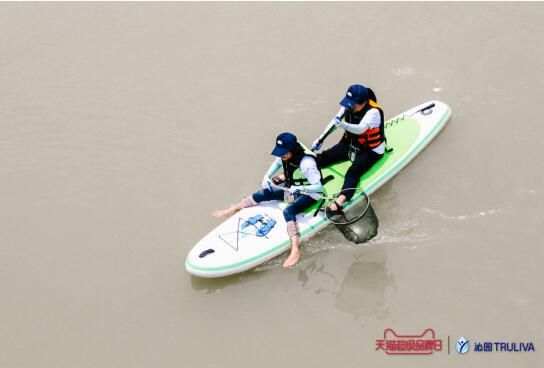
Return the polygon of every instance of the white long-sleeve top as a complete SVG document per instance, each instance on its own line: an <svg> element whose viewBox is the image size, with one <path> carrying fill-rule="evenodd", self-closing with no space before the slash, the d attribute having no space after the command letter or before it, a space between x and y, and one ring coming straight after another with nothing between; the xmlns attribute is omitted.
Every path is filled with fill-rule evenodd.
<svg viewBox="0 0 544 368"><path fill-rule="evenodd" d="M321 175L314 158L310 156L305 156L300 160L299 168L303 176L308 180L309 184L303 186L302 190L309 193L317 193L314 195L310 195L312 198L317 199L320 197L318 193L322 193L323 189L321 182ZM268 170L266 175L270 178L282 167L282 163L280 158L276 158Z"/></svg>

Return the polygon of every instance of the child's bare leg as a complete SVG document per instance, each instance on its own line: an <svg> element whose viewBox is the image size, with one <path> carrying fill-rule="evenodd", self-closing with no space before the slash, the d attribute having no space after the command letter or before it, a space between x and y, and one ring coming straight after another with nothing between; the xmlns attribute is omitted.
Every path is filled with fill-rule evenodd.
<svg viewBox="0 0 544 368"><path fill-rule="evenodd" d="M284 263L282 267L291 267L297 263L300 258L301 254L299 247L299 233L298 224L294 221L289 221L287 224L288 235L290 236L291 242L291 252L289 256Z"/></svg>
<svg viewBox="0 0 544 368"><path fill-rule="evenodd" d="M212 211L212 216L217 218L220 217L230 217L244 208L253 206L257 204L250 195L249 197L244 198L242 201L235 205L227 209L221 210L217 210L213 212Z"/></svg>

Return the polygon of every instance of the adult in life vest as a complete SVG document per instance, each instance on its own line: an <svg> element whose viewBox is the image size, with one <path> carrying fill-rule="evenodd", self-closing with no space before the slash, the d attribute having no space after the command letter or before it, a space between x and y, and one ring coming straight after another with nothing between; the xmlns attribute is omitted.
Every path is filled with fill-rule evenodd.
<svg viewBox="0 0 544 368"><path fill-rule="evenodd" d="M342 161L351 160L352 164L346 172L341 194L327 209L329 214L338 214L342 212L344 203L351 199L362 175L368 171L383 155L386 148L384 132L384 116L382 108L377 104L375 94L371 89L359 84L354 84L349 87L345 96L340 102L341 107L337 115L331 121L320 136L312 145L312 151L318 151L326 137L333 131L338 128L344 129L344 133L341 139L337 144L317 155L317 161L320 169Z"/></svg>
<svg viewBox="0 0 544 368"><path fill-rule="evenodd" d="M322 176L316 162L316 156L310 151L305 151L292 133L284 132L277 137L275 146L271 154L277 157L264 176L261 183L262 189L245 198L239 203L227 209L212 212L213 217L229 217L246 207L254 206L262 202L276 200L282 201L286 200L291 203L284 209L283 213L287 226L287 233L291 241L291 253L282 266L291 267L297 263L301 255L299 245L300 235L296 215L316 203L323 191L322 182ZM285 187L282 189L273 183L272 178L283 166ZM294 179L293 175L296 169L300 169L304 179Z"/></svg>

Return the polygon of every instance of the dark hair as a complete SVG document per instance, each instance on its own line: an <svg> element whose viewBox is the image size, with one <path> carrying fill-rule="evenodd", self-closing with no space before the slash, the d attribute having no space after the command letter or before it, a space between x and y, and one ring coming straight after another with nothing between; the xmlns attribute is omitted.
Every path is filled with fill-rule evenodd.
<svg viewBox="0 0 544 368"><path fill-rule="evenodd" d="M368 97L367 101L369 99L375 101L373 102L377 102L377 98L374 92L371 88L367 88L368 92Z"/></svg>
<svg viewBox="0 0 544 368"><path fill-rule="evenodd" d="M292 152L293 156L296 156L304 153L304 149L301 144L297 141L294 147L291 149L289 150Z"/></svg>

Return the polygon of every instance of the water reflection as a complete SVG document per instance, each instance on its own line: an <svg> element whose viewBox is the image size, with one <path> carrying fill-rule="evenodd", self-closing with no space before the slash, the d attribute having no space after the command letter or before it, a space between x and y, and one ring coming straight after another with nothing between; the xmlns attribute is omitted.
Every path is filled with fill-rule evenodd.
<svg viewBox="0 0 544 368"><path fill-rule="evenodd" d="M385 319L390 313L389 307L387 302L386 293L388 287L396 287L392 274L387 273L385 257L381 260L369 262L356 261L350 267L342 283L339 291L336 296L336 308L352 314L356 319L363 315L381 320Z"/></svg>
<svg viewBox="0 0 544 368"><path fill-rule="evenodd" d="M345 252L336 251L330 252L323 256L314 258L311 262L307 262L299 271L298 280L303 288L316 294L332 295L334 307L353 316L357 319L362 316L383 320L389 316L388 294L396 289L396 283L393 276L387 269L385 247L375 246L366 246L353 254L355 246L344 248Z"/></svg>

